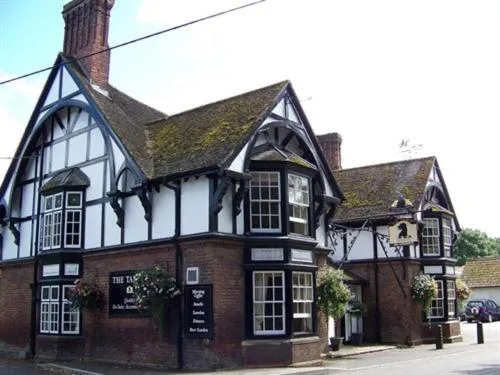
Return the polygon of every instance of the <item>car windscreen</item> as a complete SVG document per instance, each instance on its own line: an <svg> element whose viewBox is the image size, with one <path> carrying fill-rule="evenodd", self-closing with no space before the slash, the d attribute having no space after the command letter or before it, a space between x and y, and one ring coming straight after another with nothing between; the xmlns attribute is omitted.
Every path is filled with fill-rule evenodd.
<svg viewBox="0 0 500 375"><path fill-rule="evenodd" d="M468 307L477 307L484 306L484 305L483 301L469 301L467 304Z"/></svg>

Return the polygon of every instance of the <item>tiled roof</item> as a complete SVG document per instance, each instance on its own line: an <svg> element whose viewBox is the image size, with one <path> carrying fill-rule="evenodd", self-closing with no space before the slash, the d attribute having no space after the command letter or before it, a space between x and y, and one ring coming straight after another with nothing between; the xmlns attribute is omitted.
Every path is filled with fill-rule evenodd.
<svg viewBox="0 0 500 375"><path fill-rule="evenodd" d="M39 191L44 192L55 188L62 187L86 187L90 186L90 181L88 177L78 168L72 168L58 173L54 176L41 187Z"/></svg>
<svg viewBox="0 0 500 375"><path fill-rule="evenodd" d="M237 153L275 105L279 96L289 84L289 80L229 98L168 117L167 115L132 98L110 85L106 89L109 97L92 88L77 63L68 64L68 59L63 56L68 65L82 82L113 130L147 177L151 179L175 175L212 167L227 167Z"/></svg>
<svg viewBox="0 0 500 375"><path fill-rule="evenodd" d="M420 205L432 167L435 161L435 156L417 159L400 161L348 169L332 171L336 180L346 199L340 206L333 220L339 222L357 220L362 220L368 218L389 216L392 214L390 208L392 203L402 194L407 199L411 201L415 210Z"/></svg>
<svg viewBox="0 0 500 375"><path fill-rule="evenodd" d="M279 96L286 88L289 82L285 81L273 85L187 111L147 125L147 129L156 177L172 175L212 167L225 167L229 164L274 106Z"/></svg>
<svg viewBox="0 0 500 375"><path fill-rule="evenodd" d="M103 94L92 88L87 78L79 66L77 62L70 63L68 58L61 54L62 58L66 63L67 68L72 70L77 76L99 108L110 126L147 177L152 177L154 172L151 158L148 152L147 142L145 132L145 123L167 117L167 115L132 98L110 85L104 89L108 90L109 96Z"/></svg>
<svg viewBox="0 0 500 375"><path fill-rule="evenodd" d="M468 259L464 267L462 277L470 288L484 287L500 287L500 258L496 257L488 257L484 258Z"/></svg>

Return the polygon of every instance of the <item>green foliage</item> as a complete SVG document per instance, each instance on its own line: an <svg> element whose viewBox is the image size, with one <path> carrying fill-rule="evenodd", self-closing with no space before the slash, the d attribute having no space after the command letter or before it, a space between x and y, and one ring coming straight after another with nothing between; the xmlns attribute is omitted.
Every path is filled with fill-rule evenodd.
<svg viewBox="0 0 500 375"><path fill-rule="evenodd" d="M351 300L352 296L349 289L343 281L344 275L342 270L329 267L327 269L319 272L316 292L317 294L317 304L320 310L328 316L338 320L340 318L345 314L348 302Z"/></svg>
<svg viewBox="0 0 500 375"><path fill-rule="evenodd" d="M136 273L134 279L133 287L135 300L139 308L144 310L148 310L155 314L162 314L166 303L167 302L176 296L180 294L175 278L171 276L164 270L160 266L156 265L151 269L143 270Z"/></svg>
<svg viewBox="0 0 500 375"><path fill-rule="evenodd" d="M360 301L356 300L351 300L350 302L349 300L347 307L347 311L351 314L357 316L361 316L365 315L365 311L366 309L365 304Z"/></svg>
<svg viewBox="0 0 500 375"><path fill-rule="evenodd" d="M437 284L432 276L424 274L419 274L414 277L411 289L412 298L420 304L426 312L430 306L432 299L436 297L437 293Z"/></svg>
<svg viewBox="0 0 500 375"><path fill-rule="evenodd" d="M465 228L460 232L454 246L454 256L458 259L457 265L464 265L468 259L489 256L496 256L500 255L500 239L495 239L490 237L485 233L476 229Z"/></svg>

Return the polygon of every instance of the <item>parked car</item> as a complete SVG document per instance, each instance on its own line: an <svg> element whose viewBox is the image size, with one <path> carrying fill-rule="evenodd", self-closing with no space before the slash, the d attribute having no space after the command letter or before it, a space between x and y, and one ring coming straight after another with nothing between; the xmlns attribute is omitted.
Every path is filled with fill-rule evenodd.
<svg viewBox="0 0 500 375"><path fill-rule="evenodd" d="M488 299L475 299L469 301L465 309L465 316L466 320L470 323L473 321L491 322L495 320L500 320L500 308L494 300Z"/></svg>

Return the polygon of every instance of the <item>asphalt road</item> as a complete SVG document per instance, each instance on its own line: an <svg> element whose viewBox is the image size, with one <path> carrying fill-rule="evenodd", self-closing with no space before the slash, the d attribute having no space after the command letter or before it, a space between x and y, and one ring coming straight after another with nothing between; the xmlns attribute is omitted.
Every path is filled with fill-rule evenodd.
<svg viewBox="0 0 500 375"><path fill-rule="evenodd" d="M435 345L424 345L403 349L397 349L326 361L326 369L329 374L372 375L500 375L500 322L483 324L485 344L477 344L476 324L462 323L462 331L465 342L452 344L445 344L443 350L437 350ZM32 361L24 361L0 359L0 375L40 375L48 373L36 368L36 364Z"/></svg>
<svg viewBox="0 0 500 375"><path fill-rule="evenodd" d="M500 322L483 324L484 344L477 344L477 324L462 323L462 331L464 338L464 343L445 344L443 350L437 350L435 345L423 345L410 348L400 349L368 354L329 361L327 365L331 374L381 375L483 375L500 375Z"/></svg>

